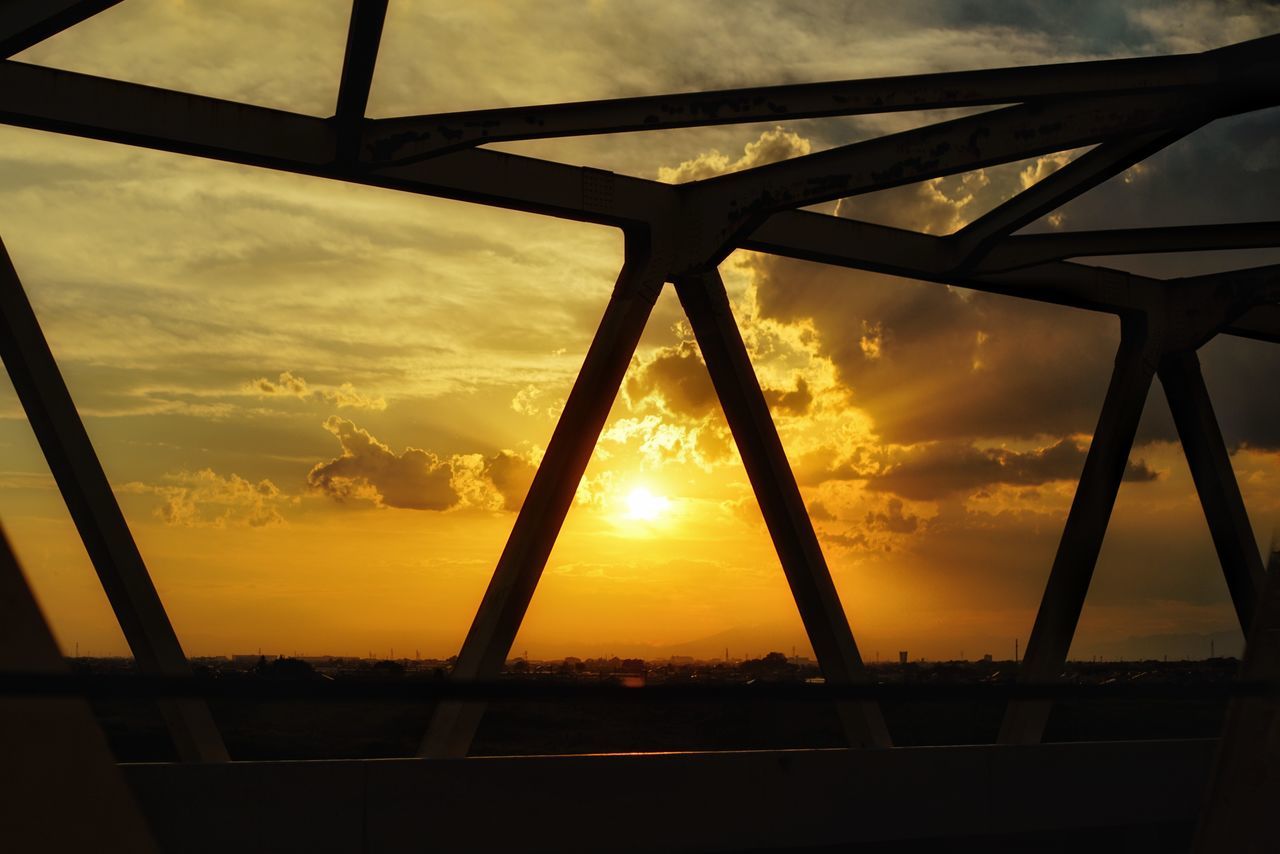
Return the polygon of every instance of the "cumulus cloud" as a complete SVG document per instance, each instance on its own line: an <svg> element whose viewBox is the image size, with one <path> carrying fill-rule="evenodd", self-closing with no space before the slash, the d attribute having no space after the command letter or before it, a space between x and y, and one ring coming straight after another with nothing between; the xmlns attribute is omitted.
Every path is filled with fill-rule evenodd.
<svg viewBox="0 0 1280 854"><path fill-rule="evenodd" d="M518 390L511 400L511 409L519 414L534 417L543 417L554 418L558 417L564 407L564 398L550 398L544 387L537 384L529 384Z"/></svg>
<svg viewBox="0 0 1280 854"><path fill-rule="evenodd" d="M700 180L732 172L739 171L811 153L811 141L780 126L762 133L757 140L747 143L741 156L735 159L717 150L706 152L675 167L659 167L658 180L667 183L682 183Z"/></svg>
<svg viewBox="0 0 1280 854"><path fill-rule="evenodd" d="M223 476L208 468L195 471L182 471L164 476L162 483L152 484L133 482L124 485L121 490L127 493L157 495L163 502L155 509L155 515L169 525L184 527L227 527L232 526L269 527L286 523L279 509L289 503L296 503L296 497L287 496L270 480L264 479L255 483L234 473Z"/></svg>
<svg viewBox="0 0 1280 854"><path fill-rule="evenodd" d="M322 426L338 439L342 447L342 455L313 467L306 479L312 488L338 501L366 500L380 506L422 510L446 510L458 504L461 495L452 486L453 469L450 463L425 450L410 447L398 454L349 420L331 415Z"/></svg>
<svg viewBox="0 0 1280 854"><path fill-rule="evenodd" d="M337 386L314 385L289 371L284 371L274 381L264 377L252 380L245 387L246 392L263 397L292 397L300 399L319 399L341 408L351 408L375 410L385 410L387 405L383 397L366 395L358 392L351 383L345 382Z"/></svg>
<svg viewBox="0 0 1280 854"><path fill-rule="evenodd" d="M1072 439L1065 438L1049 446L1021 452L1002 448L980 448L967 443L947 442L930 443L905 449L896 460L877 473L867 478L867 489L879 492L888 492L912 500L936 500L956 493L969 493L988 486L1002 485L1033 486L1050 482L1077 479L1082 469L1087 450ZM1159 475L1140 460L1129 462L1124 477L1132 481L1152 481Z"/></svg>
<svg viewBox="0 0 1280 854"><path fill-rule="evenodd" d="M488 456L478 454L453 456L451 463L454 473L452 484L460 497L460 505L490 510L515 511L520 509L536 471L536 460L512 451L503 450Z"/></svg>
<svg viewBox="0 0 1280 854"><path fill-rule="evenodd" d="M670 413L684 415L695 419L704 417L718 410L718 399L705 364L695 342L685 339L675 345L658 349L654 354L634 367L626 383L625 390L633 408L639 408L646 399L652 401Z"/></svg>
<svg viewBox="0 0 1280 854"><path fill-rule="evenodd" d="M444 458L430 451L410 447L399 453L347 419L332 415L322 425L341 442L342 453L339 457L314 465L308 476L308 483L312 489L337 501L368 501L376 506L418 510L444 511L467 508L495 511L519 510L535 472L539 454L502 450L492 454L457 454Z"/></svg>

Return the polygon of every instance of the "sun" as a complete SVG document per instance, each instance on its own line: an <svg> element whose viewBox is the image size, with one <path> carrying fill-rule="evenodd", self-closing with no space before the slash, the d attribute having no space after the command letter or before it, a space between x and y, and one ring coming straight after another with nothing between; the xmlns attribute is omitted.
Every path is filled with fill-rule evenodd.
<svg viewBox="0 0 1280 854"><path fill-rule="evenodd" d="M666 497L654 494L647 488L643 486L636 486L627 496L628 517L635 520L650 522L659 520L669 509L671 502Z"/></svg>

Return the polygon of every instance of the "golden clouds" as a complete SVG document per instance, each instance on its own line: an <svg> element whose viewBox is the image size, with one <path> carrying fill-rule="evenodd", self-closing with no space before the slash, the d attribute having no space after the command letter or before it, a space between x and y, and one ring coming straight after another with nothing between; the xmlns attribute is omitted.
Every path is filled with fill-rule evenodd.
<svg viewBox="0 0 1280 854"><path fill-rule="evenodd" d="M336 386L320 386L308 384L306 380L286 370L280 374L277 380L273 381L264 377L253 380L246 385L246 391L261 397L280 396L322 400L340 408L350 408L380 410L386 409L386 400L380 396L371 396L359 393L349 381Z"/></svg>
<svg viewBox="0 0 1280 854"><path fill-rule="evenodd" d="M1086 449L1073 439L1065 438L1050 445L1021 452L1007 448L983 448L960 442L936 442L911 446L890 452L889 462L868 478L868 488L874 491L888 492L914 500L936 500L956 493L967 494L995 485L1035 486L1054 481L1069 481L1077 479L1083 467ZM1126 480L1140 482L1155 480L1158 474L1141 460L1129 462L1124 475Z"/></svg>
<svg viewBox="0 0 1280 854"><path fill-rule="evenodd" d="M660 167L658 171L658 181L676 184L701 180L732 172L743 170L810 153L811 141L779 126L762 133L758 139L747 144L741 157L733 160L718 150L706 152L675 167Z"/></svg>
<svg viewBox="0 0 1280 854"><path fill-rule="evenodd" d="M487 510L518 510L535 471L533 461L513 452L502 451L487 457L480 454L455 455L443 458L429 451L411 447L397 453L353 422L332 415L322 424L342 445L342 454L338 457L315 465L306 477L311 489L338 502L365 501L380 507L440 511L469 507Z"/></svg>
<svg viewBox="0 0 1280 854"><path fill-rule="evenodd" d="M446 510L456 505L461 498L452 485L453 470L449 463L432 453L415 448L408 448L398 454L350 421L332 415L322 426L339 439L343 455L312 468L307 477L308 484L314 489L338 501L366 500L380 506L422 510Z"/></svg>
<svg viewBox="0 0 1280 854"><path fill-rule="evenodd" d="M168 525L187 527L212 527L245 526L259 528L285 524L280 508L298 499L284 495L272 481L264 479L254 483L233 473L225 477L207 468L193 472L183 471L168 475L158 484L131 482L120 487L122 492L136 494L151 494L161 497L162 503L155 509L155 516Z"/></svg>

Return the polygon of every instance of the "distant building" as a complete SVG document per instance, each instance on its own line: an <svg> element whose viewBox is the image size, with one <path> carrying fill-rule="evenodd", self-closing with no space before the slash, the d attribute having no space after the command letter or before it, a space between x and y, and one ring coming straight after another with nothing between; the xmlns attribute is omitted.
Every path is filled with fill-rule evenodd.
<svg viewBox="0 0 1280 854"><path fill-rule="evenodd" d="M993 658L992 654L988 653L983 655L982 662L985 663L993 663Z"/></svg>
<svg viewBox="0 0 1280 854"><path fill-rule="evenodd" d="M900 664L907 664L909 660L908 651L899 651L898 655Z"/></svg>

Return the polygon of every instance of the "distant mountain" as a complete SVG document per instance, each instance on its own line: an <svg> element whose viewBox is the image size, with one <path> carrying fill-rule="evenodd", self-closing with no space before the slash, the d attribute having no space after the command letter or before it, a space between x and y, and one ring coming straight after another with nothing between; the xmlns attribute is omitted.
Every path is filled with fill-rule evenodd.
<svg viewBox="0 0 1280 854"><path fill-rule="evenodd" d="M1088 660L1095 656L1121 660L1161 659L1166 656L1171 660L1197 660L1207 658L1212 654L1221 657L1241 657L1245 641L1239 630L1207 633L1177 633L1131 636L1121 640L1083 644L1072 644L1071 659Z"/></svg>

